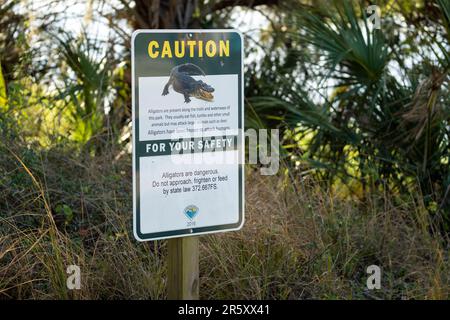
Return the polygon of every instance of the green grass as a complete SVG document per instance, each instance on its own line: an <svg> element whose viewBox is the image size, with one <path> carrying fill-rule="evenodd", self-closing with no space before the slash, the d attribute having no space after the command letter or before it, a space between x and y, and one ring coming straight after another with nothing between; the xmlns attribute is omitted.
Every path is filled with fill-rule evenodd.
<svg viewBox="0 0 450 320"><path fill-rule="evenodd" d="M248 166L246 184L246 224L241 231L200 237L200 299L448 299L450 294L449 278L448 241L433 230L429 215L418 195L367 194L364 201L340 196L308 177L295 177L295 183L283 175L264 177ZM139 243L132 236L131 161L129 154L118 155L114 150L96 157L58 149L43 151L11 144L0 150L0 299L166 299L166 241ZM382 290L366 290L366 267L373 263L382 267ZM82 274L82 290L66 290L66 267L71 264L80 265Z"/></svg>

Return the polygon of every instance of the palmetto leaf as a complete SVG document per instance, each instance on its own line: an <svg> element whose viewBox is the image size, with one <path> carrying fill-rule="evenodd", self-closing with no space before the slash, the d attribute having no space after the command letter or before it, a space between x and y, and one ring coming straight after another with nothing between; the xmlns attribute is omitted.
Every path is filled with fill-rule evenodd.
<svg viewBox="0 0 450 320"><path fill-rule="evenodd" d="M52 34L59 44L58 48L58 52L61 57L63 62L69 67L70 74L62 74L64 83L64 87L55 98L63 100L67 98L71 101L72 110L70 112L75 129L72 136L75 140L85 143L93 136L103 129L103 124L102 119L104 112L104 100L108 92L112 70L111 69L111 64L106 63L107 55L99 58L97 48L92 48L88 38L85 36L80 39L76 39L70 34L59 31L58 34Z"/></svg>
<svg viewBox="0 0 450 320"><path fill-rule="evenodd" d="M339 80L351 84L355 83L362 84L372 83L380 80L388 62L389 58L389 52L381 32L371 29L366 22L362 23L349 1L343 1L343 7L337 7L338 16L329 16L325 18L321 15L316 14L310 11L300 11L298 19L301 28L304 32L298 35L303 40L311 44L319 50L325 56L330 74L335 71L339 71L337 76ZM342 73L346 77L341 77ZM362 10L364 18L365 13Z"/></svg>
<svg viewBox="0 0 450 320"><path fill-rule="evenodd" d="M259 115L266 116L271 115L274 109L288 111L284 118L287 123L294 126L300 123L306 124L313 127L319 127L330 132L339 133L339 130L332 125L325 115L318 110L314 104L309 104L303 101L299 104L300 101L295 101L295 105L275 97L261 96L263 97L256 97L248 98L255 110Z"/></svg>

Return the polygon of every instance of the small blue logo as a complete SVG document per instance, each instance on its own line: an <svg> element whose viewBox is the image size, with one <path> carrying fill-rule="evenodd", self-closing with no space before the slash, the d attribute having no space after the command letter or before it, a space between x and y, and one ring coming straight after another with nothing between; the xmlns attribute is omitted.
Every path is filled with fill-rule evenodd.
<svg viewBox="0 0 450 320"><path fill-rule="evenodd" d="M197 215L199 211L198 207L194 205L188 205L184 210L184 214L191 220L193 220Z"/></svg>

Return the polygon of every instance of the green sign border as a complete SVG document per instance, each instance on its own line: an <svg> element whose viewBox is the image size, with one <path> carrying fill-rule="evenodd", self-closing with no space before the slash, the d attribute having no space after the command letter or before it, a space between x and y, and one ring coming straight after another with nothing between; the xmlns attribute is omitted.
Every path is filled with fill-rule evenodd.
<svg viewBox="0 0 450 320"><path fill-rule="evenodd" d="M139 241L146 241L205 234L237 230L241 229L245 221L244 213L244 157L244 140L243 136L244 122L243 56L243 36L239 31L232 29L215 29L205 30L195 29L173 30L140 29L133 32L132 36L131 45L132 77L132 117L133 125L132 129L133 153L133 229L135 238ZM240 48L238 57L240 61L238 71L239 94L238 105L238 139L237 147L239 151L239 155L240 163L238 164L239 190L239 218L238 222L231 224L174 230L151 233L141 233L141 227L140 197L139 188L140 175L139 170L139 160L141 156L137 155L136 146L139 142L139 104L138 93L139 95L138 81L139 77L146 76L155 76L155 74L146 74L145 71L149 67L143 68L143 72L136 67L137 60L136 55L136 47L143 44L135 42L140 34L150 34L154 35L169 34L185 37L191 36L194 34L205 36L212 34L230 34L239 37ZM218 64L213 58L210 58L212 63ZM145 46L149 45L147 41L143 45ZM170 60L174 63L175 58Z"/></svg>

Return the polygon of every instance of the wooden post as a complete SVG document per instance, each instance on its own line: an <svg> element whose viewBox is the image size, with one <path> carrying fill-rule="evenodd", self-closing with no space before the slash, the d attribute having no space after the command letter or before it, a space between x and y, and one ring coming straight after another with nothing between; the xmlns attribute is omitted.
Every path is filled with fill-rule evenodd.
<svg viewBox="0 0 450 320"><path fill-rule="evenodd" d="M191 237L174 238L168 240L168 299L173 300L197 300L199 297L199 238L195 236L189 236Z"/></svg>

